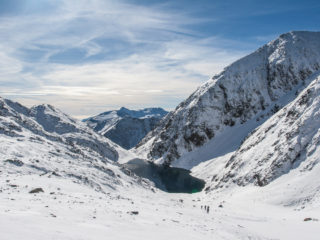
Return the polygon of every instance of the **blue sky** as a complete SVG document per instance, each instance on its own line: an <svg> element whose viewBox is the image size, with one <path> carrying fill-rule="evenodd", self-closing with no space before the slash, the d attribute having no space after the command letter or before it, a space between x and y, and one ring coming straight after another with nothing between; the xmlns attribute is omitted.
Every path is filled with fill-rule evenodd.
<svg viewBox="0 0 320 240"><path fill-rule="evenodd" d="M159 106L168 109L172 109L190 94L201 84L235 60L242 57L281 34L293 30L302 30L319 31L320 17L320 1L271 0L267 1L253 0L229 0L219 1L200 0L196 1L186 0L165 1L151 0L0 0L0 96L19 101L28 106L43 103L50 103L76 117L84 117L124 106L135 109L145 107Z"/></svg>

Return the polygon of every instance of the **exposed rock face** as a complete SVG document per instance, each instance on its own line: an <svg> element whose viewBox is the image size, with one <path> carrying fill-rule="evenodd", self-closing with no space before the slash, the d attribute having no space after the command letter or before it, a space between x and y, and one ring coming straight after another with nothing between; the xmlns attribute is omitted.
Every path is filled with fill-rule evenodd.
<svg viewBox="0 0 320 240"><path fill-rule="evenodd" d="M140 152L147 150L149 159L170 163L199 148L215 137L223 135L226 129L245 123L249 120L255 119L258 121L267 119L293 99L288 97L294 91L299 91L304 88L305 80L312 74L320 69L320 32L292 32L282 35L277 39L265 45L253 53L239 60L227 67L220 73L197 89L189 98L184 101L172 112L165 117L160 126L146 136L137 147Z"/></svg>
<svg viewBox="0 0 320 240"><path fill-rule="evenodd" d="M320 139L320 73L312 77L312 81L308 87L303 91L299 95L296 99L278 112L262 125L247 138L236 152L231 157L222 171L212 179L212 186L216 187L220 187L230 183L236 183L237 185L244 186L252 183L259 186L265 186L275 179L287 173L293 169L299 169L300 173L311 171L320 161L320 148L319 150Z"/></svg>
<svg viewBox="0 0 320 240"><path fill-rule="evenodd" d="M93 129L121 146L126 149L132 148L138 144L147 134L157 126L160 121L168 112L167 112L161 108L148 108L140 110L130 110L123 107L119 110L105 112L98 115L94 117L83 120L85 122Z"/></svg>

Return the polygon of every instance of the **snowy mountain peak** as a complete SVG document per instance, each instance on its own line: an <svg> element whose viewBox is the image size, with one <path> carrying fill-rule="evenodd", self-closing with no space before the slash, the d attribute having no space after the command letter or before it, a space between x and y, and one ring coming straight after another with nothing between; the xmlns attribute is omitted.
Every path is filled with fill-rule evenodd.
<svg viewBox="0 0 320 240"><path fill-rule="evenodd" d="M149 132L155 128L160 121L168 112L161 108L147 108L139 110L131 110L123 107L118 110L116 110L105 112L93 117L82 120L85 122L92 128L96 131L118 144L126 149L129 149L137 145L144 136Z"/></svg>
<svg viewBox="0 0 320 240"><path fill-rule="evenodd" d="M58 117L66 117L69 121L76 122L71 117L64 113L59 109L49 104L42 104L40 105L32 106L30 110L35 113L40 112L42 113L54 115Z"/></svg>
<svg viewBox="0 0 320 240"><path fill-rule="evenodd" d="M116 148L122 151L120 147L114 144L110 141L100 136L93 131L81 122L73 119L52 106L48 105L43 105L35 106L29 109L18 103L5 99L1 99L0 106L0 121L0 128L2 125L2 133L9 136L15 136L36 135L31 137L39 139L40 142L50 141L54 141L71 148L80 153L83 153L83 149L90 150L92 155L114 161L118 160L119 156ZM26 134L21 134L20 132L26 132Z"/></svg>
<svg viewBox="0 0 320 240"><path fill-rule="evenodd" d="M121 116L119 117L124 117L126 116L134 118L143 118L152 117L161 118L165 116L168 112L161 108L147 108L139 110L130 110L124 107L122 107L117 111L117 115Z"/></svg>
<svg viewBox="0 0 320 240"><path fill-rule="evenodd" d="M201 175L207 179L207 193L214 192L224 188L233 189L237 186L242 186L255 185L260 187L271 188L280 188L275 191L283 191L291 184L294 188L289 189L287 199L289 205L298 205L313 201L318 201L320 192L319 183L316 179L320 171L319 151L320 133L320 70L308 79L309 84L294 100L285 106L247 136L237 150L228 154L201 164L194 169L197 175Z"/></svg>
<svg viewBox="0 0 320 240"><path fill-rule="evenodd" d="M35 118L37 122L41 124L46 131L51 132L55 132L59 134L62 134L70 132L78 132L79 130L76 124L76 120L72 119L72 118L65 114L60 110L48 104L43 104L41 105L35 106L30 109L31 111L31 115Z"/></svg>
<svg viewBox="0 0 320 240"><path fill-rule="evenodd" d="M189 158L190 153L212 141L223 136L228 129L243 125L249 121L255 121L259 122L247 127L247 133L276 112L295 97L294 94L304 88L308 77L320 69L320 32L291 32L282 35L251 54L233 63L200 87L187 99L181 103L174 111L166 116L161 125L143 139L138 147L138 152L149 151L148 158L162 162L173 163L176 159L180 159L179 167L184 166L183 159L188 159L188 168L193 166L198 160ZM209 159L217 154L212 149L210 154L205 158ZM234 145L239 145L242 139L238 138Z"/></svg>

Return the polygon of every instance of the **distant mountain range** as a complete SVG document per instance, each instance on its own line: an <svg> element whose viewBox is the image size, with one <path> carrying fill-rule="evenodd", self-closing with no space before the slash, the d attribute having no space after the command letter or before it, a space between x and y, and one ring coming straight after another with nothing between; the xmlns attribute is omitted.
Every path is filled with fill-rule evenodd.
<svg viewBox="0 0 320 240"><path fill-rule="evenodd" d="M85 119L82 121L87 123L89 127L93 128L97 132L106 137L126 149L130 149L136 146L141 140L144 137L159 124L160 121L168 112L161 108L147 108L139 110L131 110L123 107L118 110L108 111L100 114L96 116Z"/></svg>

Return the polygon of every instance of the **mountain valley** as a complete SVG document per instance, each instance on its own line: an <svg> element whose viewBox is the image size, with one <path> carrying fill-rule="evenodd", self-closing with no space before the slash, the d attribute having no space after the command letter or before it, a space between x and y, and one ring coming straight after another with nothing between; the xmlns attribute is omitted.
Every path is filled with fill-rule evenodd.
<svg viewBox="0 0 320 240"><path fill-rule="evenodd" d="M43 104L29 108L11 100L0 98L0 210L1 240L14 239L163 239L318 239L320 231L320 163L320 32L293 31L282 35L252 53L228 66L221 72L205 83L169 113L159 107L140 110L121 109L102 113L82 121L77 120L51 105Z"/></svg>

